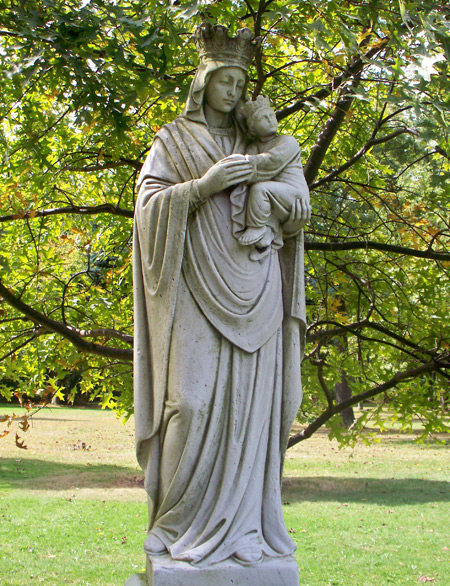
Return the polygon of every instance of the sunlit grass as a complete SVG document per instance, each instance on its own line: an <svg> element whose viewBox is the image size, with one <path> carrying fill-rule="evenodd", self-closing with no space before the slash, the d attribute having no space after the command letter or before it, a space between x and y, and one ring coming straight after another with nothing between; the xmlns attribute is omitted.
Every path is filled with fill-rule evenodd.
<svg viewBox="0 0 450 586"><path fill-rule="evenodd" d="M146 500L142 485L142 475L135 462L132 421L124 426L109 412L92 409L55 408L41 412L25 436L28 450L17 450L12 433L0 441L0 518L1 522L0 573L2 586L25 586L37 584L48 586L121 586L129 576L142 569L145 563L142 548L146 527ZM450 478L448 444L413 444L410 436L393 433L384 434L381 444L341 450L326 437L324 432L288 451L286 461L283 495L286 524L298 546L297 554L302 586L374 586L419 584L426 580L440 586L448 586L450 561ZM0 413L13 411L2 406Z"/></svg>

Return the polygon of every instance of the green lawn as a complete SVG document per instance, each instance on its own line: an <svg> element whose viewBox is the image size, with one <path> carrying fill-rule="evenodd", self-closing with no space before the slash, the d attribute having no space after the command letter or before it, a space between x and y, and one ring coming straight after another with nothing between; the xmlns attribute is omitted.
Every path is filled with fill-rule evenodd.
<svg viewBox="0 0 450 586"><path fill-rule="evenodd" d="M53 408L39 414L26 436L27 450L16 449L13 434L0 440L0 586L25 586L37 584L48 586L122 586L130 575L143 569L145 563L142 546L146 528L146 506L141 474L135 462L132 421L124 427L110 412L82 409ZM380 444L341 451L322 433L288 451L283 495L286 524L298 546L297 554L302 586L403 586L428 582L441 586L450 586L450 483L449 444L416 445L411 437L394 433L384 434ZM0 414L13 412L11 408L0 406Z"/></svg>

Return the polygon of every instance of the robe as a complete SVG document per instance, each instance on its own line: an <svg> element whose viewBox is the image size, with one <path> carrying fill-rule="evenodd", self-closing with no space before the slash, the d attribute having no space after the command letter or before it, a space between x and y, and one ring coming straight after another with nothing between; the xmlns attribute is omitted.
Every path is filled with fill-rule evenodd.
<svg viewBox="0 0 450 586"><path fill-rule="evenodd" d="M203 565L221 562L245 546L257 546L268 557L289 555L296 549L283 524L280 489L282 464L290 428L301 401L300 366L304 332L303 248L301 235L287 240L284 248L256 261L249 258L248 247L241 246L233 236L229 192L215 194L202 203L196 182L212 165L226 155L203 123L180 117L159 131L139 177L134 236L135 352L134 369L137 459L145 472L145 488L148 493L150 530L165 544L172 558ZM237 126L231 151L245 153L245 143Z"/></svg>

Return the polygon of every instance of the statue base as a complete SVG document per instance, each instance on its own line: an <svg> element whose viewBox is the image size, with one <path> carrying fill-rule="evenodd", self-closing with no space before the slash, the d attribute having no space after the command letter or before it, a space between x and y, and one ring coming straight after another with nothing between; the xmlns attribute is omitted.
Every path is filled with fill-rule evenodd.
<svg viewBox="0 0 450 586"><path fill-rule="evenodd" d="M199 568L183 561L172 560L169 555L147 557L147 574L135 574L125 582L125 586L260 586L299 586L299 576L298 567L292 555L280 558L265 558L260 564L253 566L244 566L232 560L228 560L206 567Z"/></svg>

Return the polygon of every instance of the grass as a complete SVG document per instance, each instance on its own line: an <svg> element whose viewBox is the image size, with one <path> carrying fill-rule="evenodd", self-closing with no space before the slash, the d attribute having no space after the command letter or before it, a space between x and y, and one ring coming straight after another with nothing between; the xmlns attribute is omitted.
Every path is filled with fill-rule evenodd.
<svg viewBox="0 0 450 586"><path fill-rule="evenodd" d="M39 413L26 437L27 450L16 449L13 434L0 440L0 586L24 586L42 584L46 586L119 586L132 574L143 569L145 563L142 548L146 527L146 502L141 473L135 462L132 421L124 427L111 413L92 409L70 409L58 407ZM450 473L448 444L419 445L412 442L412 437L393 433L384 434L380 444L358 447L354 450L340 450L322 432L287 453L283 494L286 524L298 546L297 555L302 586L405 586L427 582L441 586L450 586ZM0 406L0 414L13 412L10 407Z"/></svg>

